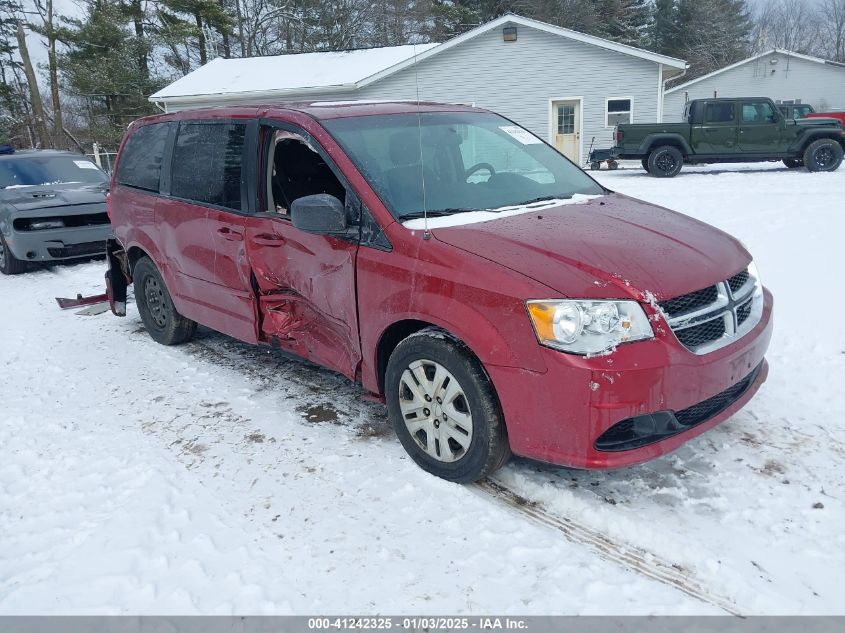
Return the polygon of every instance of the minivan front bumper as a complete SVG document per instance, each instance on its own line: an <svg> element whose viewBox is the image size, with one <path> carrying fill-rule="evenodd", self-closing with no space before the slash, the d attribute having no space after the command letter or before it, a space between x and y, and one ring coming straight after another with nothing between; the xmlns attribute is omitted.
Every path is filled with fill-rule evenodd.
<svg viewBox="0 0 845 633"><path fill-rule="evenodd" d="M546 348L542 351L547 370L541 373L511 367L487 366L504 411L511 448L515 454L555 464L580 468L608 469L634 465L670 452L733 415L753 397L767 377L768 367L764 357L772 335L772 296L764 290L764 309L760 321L750 332L730 345L705 355L695 355L684 348L670 332L662 332L653 340L620 346L611 354L589 358L565 354Z"/></svg>

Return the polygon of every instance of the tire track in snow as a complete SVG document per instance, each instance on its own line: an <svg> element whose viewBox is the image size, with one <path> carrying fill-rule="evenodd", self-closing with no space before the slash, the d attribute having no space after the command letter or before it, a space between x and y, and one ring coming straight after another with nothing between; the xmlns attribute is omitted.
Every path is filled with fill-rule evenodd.
<svg viewBox="0 0 845 633"><path fill-rule="evenodd" d="M344 401L338 412L349 417L351 431L357 431L372 416L378 413L379 406L362 400L360 388L342 376L291 356L283 352L249 345L209 331L201 332L197 338L183 347L191 354L213 364L222 365L244 373L259 381L262 389L276 390L290 394L289 382L314 394L314 400L318 402L330 401L336 404ZM470 486L477 492L527 520L559 532L570 542L590 549L604 560L612 562L640 575L669 586L693 598L716 607L732 615L742 615L742 611L732 599L706 587L689 571L649 551L621 541L616 541L599 531L574 519L551 513L543 505L492 479L488 479Z"/></svg>
<svg viewBox="0 0 845 633"><path fill-rule="evenodd" d="M741 609L729 598L718 594L703 586L686 570L646 550L624 543L615 541L598 531L571 518L558 516L550 513L539 503L533 501L491 479L472 484L479 492L528 519L560 532L571 542L588 547L605 560L613 562L631 571L670 586L694 598L717 607L732 615L742 615Z"/></svg>

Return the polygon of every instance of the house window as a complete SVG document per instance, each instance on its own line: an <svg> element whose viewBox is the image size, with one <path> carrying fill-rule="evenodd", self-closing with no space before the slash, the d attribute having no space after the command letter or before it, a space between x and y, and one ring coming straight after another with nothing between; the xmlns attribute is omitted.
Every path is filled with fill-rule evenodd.
<svg viewBox="0 0 845 633"><path fill-rule="evenodd" d="M557 132L559 135L575 133L575 106L570 104L558 106L557 115Z"/></svg>
<svg viewBox="0 0 845 633"><path fill-rule="evenodd" d="M606 126L613 127L619 124L630 123L632 120L632 98L612 98L607 100L606 115Z"/></svg>

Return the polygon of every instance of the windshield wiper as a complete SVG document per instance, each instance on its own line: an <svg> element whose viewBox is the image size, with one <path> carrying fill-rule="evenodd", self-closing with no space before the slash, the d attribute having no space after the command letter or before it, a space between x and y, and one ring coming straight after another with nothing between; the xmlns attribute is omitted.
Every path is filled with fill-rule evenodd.
<svg viewBox="0 0 845 633"><path fill-rule="evenodd" d="M417 211L400 216L401 221L426 217L439 217L446 216L458 213L476 211L479 209L471 208L446 208L442 209L430 210L424 212L422 211Z"/></svg>
<svg viewBox="0 0 845 633"><path fill-rule="evenodd" d="M571 199L573 195L557 195L545 196L539 197L522 202L510 206L520 206L549 201L556 200Z"/></svg>

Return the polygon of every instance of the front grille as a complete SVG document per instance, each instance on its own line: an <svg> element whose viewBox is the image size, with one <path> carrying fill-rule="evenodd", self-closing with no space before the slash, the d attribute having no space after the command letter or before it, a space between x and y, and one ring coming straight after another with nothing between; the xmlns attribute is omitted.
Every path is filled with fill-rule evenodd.
<svg viewBox="0 0 845 633"><path fill-rule="evenodd" d="M747 282L750 276L747 270L744 270L730 278L729 278L727 282L732 292L736 292L740 290Z"/></svg>
<svg viewBox="0 0 845 633"><path fill-rule="evenodd" d="M726 333L726 330L724 318L717 318L688 328L677 330L676 335L682 344L689 348L695 348L718 339Z"/></svg>
<svg viewBox="0 0 845 633"><path fill-rule="evenodd" d="M606 452L616 452L630 450L653 444L688 430L713 418L724 411L742 397L754 382L762 366L762 362L749 374L741 380L722 392L690 407L676 412L664 411L628 418L616 423L599 436L594 444L596 450Z"/></svg>
<svg viewBox="0 0 845 633"><path fill-rule="evenodd" d="M697 404L675 413L676 419L683 425L689 427L705 422L725 410L744 394L753 382L760 370L759 365L747 376L724 391Z"/></svg>
<svg viewBox="0 0 845 633"><path fill-rule="evenodd" d="M40 230L31 228L32 223L61 220L63 224L63 228L74 228L105 225L109 224L109 219L106 212L96 213L72 215L61 215L45 217L28 217L15 219L13 223L14 228L19 231Z"/></svg>
<svg viewBox="0 0 845 633"><path fill-rule="evenodd" d="M93 242L69 245L62 247L48 247L48 252L51 257L58 258L64 258L81 257L93 255L105 254L106 250L106 241Z"/></svg>
<svg viewBox="0 0 845 633"><path fill-rule="evenodd" d="M686 294L676 298L658 303L662 310L670 317L676 316L698 310L711 304L717 300L718 294L716 285Z"/></svg>
<svg viewBox="0 0 845 633"><path fill-rule="evenodd" d="M737 308L736 317L737 315L737 324L742 325L750 316L752 311L753 305L753 300L751 300Z"/></svg>
<svg viewBox="0 0 845 633"><path fill-rule="evenodd" d="M762 314L762 294L758 283L746 269L718 284L658 303L666 318L669 325L680 342L693 353L704 354L724 346L747 333L759 320Z"/></svg>

